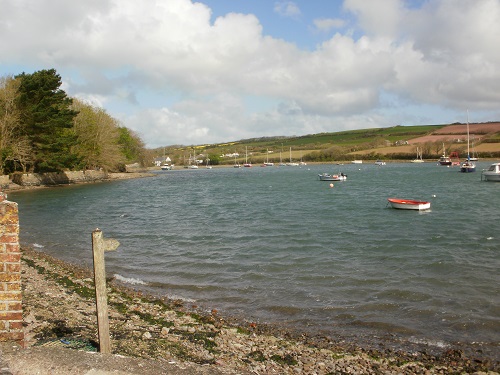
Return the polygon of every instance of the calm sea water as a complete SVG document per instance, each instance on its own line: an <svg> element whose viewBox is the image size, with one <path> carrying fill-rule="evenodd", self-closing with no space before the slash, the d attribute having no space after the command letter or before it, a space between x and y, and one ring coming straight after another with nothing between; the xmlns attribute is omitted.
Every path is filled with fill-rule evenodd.
<svg viewBox="0 0 500 375"><path fill-rule="evenodd" d="M150 178L10 193L8 198L19 203L22 243L33 245L65 260L91 265L91 231L99 227L105 236L118 239L121 244L117 251L106 254L106 271L148 290L253 321L285 324L298 329L350 336L397 336L409 341L437 344L482 342L498 346L500 326L500 183L480 182L480 171L491 163L478 163L478 172L467 174L431 163L422 164L398 163L379 167L366 164L320 165L298 167L230 168L166 171ZM387 197L424 199L432 202L431 210L426 212L395 210L387 206ZM318 181L317 174L324 172L345 172L348 176L348 181L331 183Z"/></svg>

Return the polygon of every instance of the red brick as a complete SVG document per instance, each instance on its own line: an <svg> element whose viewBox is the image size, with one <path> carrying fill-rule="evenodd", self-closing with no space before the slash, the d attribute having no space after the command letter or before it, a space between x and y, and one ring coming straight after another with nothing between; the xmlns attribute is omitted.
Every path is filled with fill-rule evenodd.
<svg viewBox="0 0 500 375"><path fill-rule="evenodd" d="M6 285L6 290L10 292L19 291L21 290L21 283L9 283L7 284ZM1 292L1 288L0 290Z"/></svg>
<svg viewBox="0 0 500 375"><path fill-rule="evenodd" d="M19 302L11 303L8 304L8 310L11 311L21 311L22 309L22 304L19 300Z"/></svg>
<svg viewBox="0 0 500 375"><path fill-rule="evenodd" d="M0 243L8 244L9 243L17 243L18 241L18 236L13 234L7 233L2 234L4 235L0 235Z"/></svg>
<svg viewBox="0 0 500 375"><path fill-rule="evenodd" d="M12 330L22 330L23 328L23 322L21 321L13 321L15 322L10 322L9 327Z"/></svg>
<svg viewBox="0 0 500 375"><path fill-rule="evenodd" d="M6 272L15 273L20 273L21 271L21 267L20 263L9 263L4 265L6 265Z"/></svg>
<svg viewBox="0 0 500 375"><path fill-rule="evenodd" d="M20 262L21 256L21 254L19 253L0 253L0 263L2 262L13 263Z"/></svg>
<svg viewBox="0 0 500 375"><path fill-rule="evenodd" d="M21 277L20 273L0 273L0 282L8 282L6 283L20 282L21 278Z"/></svg>
<svg viewBox="0 0 500 375"><path fill-rule="evenodd" d="M23 341L24 339L24 332L10 332L8 333L2 333L0 336L0 340L1 342L16 341Z"/></svg>
<svg viewBox="0 0 500 375"><path fill-rule="evenodd" d="M4 320L13 321L15 320L22 321L22 312L0 312L0 320Z"/></svg>
<svg viewBox="0 0 500 375"><path fill-rule="evenodd" d="M17 240L17 243L13 243L5 244L6 252L9 253L20 253L20 246Z"/></svg>
<svg viewBox="0 0 500 375"><path fill-rule="evenodd" d="M0 301L20 301L22 300L22 296L19 288L19 291L3 292L0 293ZM19 284L12 284L15 285L21 285Z"/></svg>

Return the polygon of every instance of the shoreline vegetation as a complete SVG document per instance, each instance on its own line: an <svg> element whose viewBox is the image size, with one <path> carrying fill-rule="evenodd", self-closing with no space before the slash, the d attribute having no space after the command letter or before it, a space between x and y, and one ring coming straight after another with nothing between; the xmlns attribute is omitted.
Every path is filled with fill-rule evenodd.
<svg viewBox="0 0 500 375"><path fill-rule="evenodd" d="M188 306L186 302L155 297L126 286L111 277L108 281L108 299L112 353L123 356L192 366L194 372L197 367L209 368L226 373L283 374L459 374L467 373L486 374L497 374L499 366L495 359L467 355L459 348L426 348L422 346L419 350L389 349L367 349L350 342L329 337L305 335L298 330L294 332L274 326L222 317L216 310L202 311L196 306ZM79 344L79 350L97 351L97 328L92 271L57 259L45 253L22 247L22 269L25 339L27 348L56 342Z"/></svg>
<svg viewBox="0 0 500 375"><path fill-rule="evenodd" d="M181 366L193 366L193 372L208 368L226 373L278 374L450 374L498 374L500 367L498 354L482 352L481 345L470 347L459 346L437 347L428 345L394 342L387 345L374 342L368 345L339 337L305 334L299 326L292 329L223 316L216 310L207 310L180 300L162 299L127 286L112 278L108 278L108 299L112 353L123 356L177 364ZM57 259L46 253L22 246L22 261L23 305L26 347L33 348L53 342L76 342L79 349L95 351L97 347L97 324L92 271ZM108 180L149 177L155 175L155 172L111 174ZM51 186L31 187L19 186L4 190L43 188Z"/></svg>

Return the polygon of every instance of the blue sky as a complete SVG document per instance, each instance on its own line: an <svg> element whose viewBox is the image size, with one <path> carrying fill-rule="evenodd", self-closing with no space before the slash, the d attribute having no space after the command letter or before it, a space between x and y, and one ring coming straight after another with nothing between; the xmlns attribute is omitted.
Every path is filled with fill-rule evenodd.
<svg viewBox="0 0 500 375"><path fill-rule="evenodd" d="M302 0L292 1L258 0L92 0L77 2L45 0L0 0L0 77L55 67L63 80L63 89L71 96L104 108L124 125L136 131L150 148L176 144L190 145L231 141L254 137L283 135L287 136L397 125L439 124L465 121L468 109L471 122L500 121L500 48L500 0L376 0Z"/></svg>

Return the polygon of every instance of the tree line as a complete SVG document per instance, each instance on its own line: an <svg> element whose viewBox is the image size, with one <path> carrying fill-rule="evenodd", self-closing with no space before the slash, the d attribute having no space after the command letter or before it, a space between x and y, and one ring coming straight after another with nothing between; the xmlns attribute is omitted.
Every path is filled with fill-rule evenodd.
<svg viewBox="0 0 500 375"><path fill-rule="evenodd" d="M143 164L146 152L143 142L139 136L131 130L123 126L103 109L77 99L69 97L61 87L62 81L55 69L37 71L31 74L24 73L14 76L0 77L0 174L7 174L15 172L31 172L38 173L70 170L103 169L109 171L122 171L126 163L137 162Z"/></svg>

